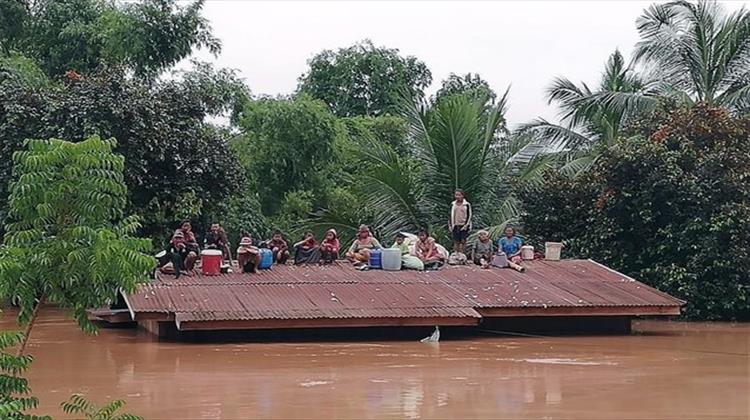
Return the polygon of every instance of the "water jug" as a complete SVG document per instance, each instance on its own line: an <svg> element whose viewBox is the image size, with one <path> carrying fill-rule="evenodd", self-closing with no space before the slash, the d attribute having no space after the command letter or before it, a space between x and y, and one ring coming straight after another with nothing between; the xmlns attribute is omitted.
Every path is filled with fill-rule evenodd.
<svg viewBox="0 0 750 420"><path fill-rule="evenodd" d="M273 261L273 252L269 249L265 248L261 248L259 251L259 256L260 260L259 267L261 269L268 269L272 267Z"/></svg>
<svg viewBox="0 0 750 420"><path fill-rule="evenodd" d="M382 267L382 251L378 249L374 249L370 250L369 262L369 266L372 268L377 269L381 269Z"/></svg>

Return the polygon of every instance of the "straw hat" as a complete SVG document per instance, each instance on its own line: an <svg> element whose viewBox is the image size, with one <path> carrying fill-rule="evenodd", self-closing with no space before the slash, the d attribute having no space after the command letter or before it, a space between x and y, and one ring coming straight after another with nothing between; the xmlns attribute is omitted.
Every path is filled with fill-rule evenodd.
<svg viewBox="0 0 750 420"><path fill-rule="evenodd" d="M252 246L252 239L249 237L242 237L239 244L241 246Z"/></svg>
<svg viewBox="0 0 750 420"><path fill-rule="evenodd" d="M184 235L182 231L180 230L176 230L173 235L173 238L184 238Z"/></svg>

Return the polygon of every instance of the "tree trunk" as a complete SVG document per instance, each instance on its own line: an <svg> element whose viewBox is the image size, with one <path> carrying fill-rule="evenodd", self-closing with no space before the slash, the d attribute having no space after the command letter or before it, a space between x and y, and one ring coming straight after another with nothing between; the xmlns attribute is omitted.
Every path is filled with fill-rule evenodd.
<svg viewBox="0 0 750 420"><path fill-rule="evenodd" d="M38 316L39 311L46 299L46 297L43 293L31 314L31 317L28 323L24 332L23 340L21 343L16 356L22 356L29 339L33 326Z"/></svg>

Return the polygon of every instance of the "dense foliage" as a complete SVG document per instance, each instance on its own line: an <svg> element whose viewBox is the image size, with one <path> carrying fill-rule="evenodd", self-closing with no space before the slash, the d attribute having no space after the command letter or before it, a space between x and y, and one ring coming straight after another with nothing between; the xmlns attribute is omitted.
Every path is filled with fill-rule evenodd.
<svg viewBox="0 0 750 420"><path fill-rule="evenodd" d="M235 157L228 148L228 134L205 122L206 116L231 109L238 100L236 89L230 96L217 87L237 82L227 75L211 78L211 70L200 67L197 71L184 74L181 78L150 85L135 79L128 79L119 69L111 69L40 90L11 79L0 84L0 150L5 157L21 148L24 139L35 137L60 137L72 140L80 140L92 135L118 138L117 152L125 157L124 179L128 187L130 211L142 217L146 236L164 234L166 225L176 223L182 218L216 213L220 204L241 184L242 177ZM11 171L11 160L2 160L0 166L0 212L4 211Z"/></svg>
<svg viewBox="0 0 750 420"><path fill-rule="evenodd" d="M180 8L175 0L147 0L139 2L123 3L100 0L1 0L0 5L0 47L7 53L14 51L36 59L49 76L61 75L71 70L80 74L87 74L103 64L113 64L126 65L139 75L153 76L188 56L195 47L206 47L214 53L219 52L220 42L212 36L206 20L200 13L204 0L199 0Z"/></svg>
<svg viewBox="0 0 750 420"><path fill-rule="evenodd" d="M119 289L128 291L147 278L147 274L154 264L153 257L143 254L151 249L150 241L134 236L140 227L137 218L124 214L127 195L123 178L124 158L113 153L115 141L91 137L81 142L71 143L60 140L29 140L27 150L14 153L14 181L11 185L9 221L3 245L0 249L0 298L14 301L19 307L19 321L25 323L30 321L39 302L45 301L73 309L74 316L84 330L92 331L94 327L87 318L85 310L114 302Z"/></svg>
<svg viewBox="0 0 750 420"><path fill-rule="evenodd" d="M22 376L29 367L33 359L30 355L12 355L8 350L21 344L25 337L21 332L1 331L0 336L0 419L49 419L49 417L37 417L24 414L26 412L37 407L38 399L30 394L31 390L27 379Z"/></svg>
<svg viewBox="0 0 750 420"><path fill-rule="evenodd" d="M402 57L397 49L376 47L369 39L347 48L342 48L337 51L325 50L318 54L309 61L309 71L299 79L299 90L325 102L337 116L372 115L379 115L392 110L400 95L407 93L411 95L419 95L432 81L431 73L424 63L412 56Z"/></svg>
<svg viewBox="0 0 750 420"><path fill-rule="evenodd" d="M534 192L533 198L525 201L524 224L527 232L539 240L565 240L569 254L593 258L687 301L687 315L693 318L708 319L750 319L750 153L750 118L732 118L726 110L699 105L689 109L678 110L663 118L652 118L636 128L642 133L650 133L620 140L605 151L591 171L584 176L572 179L553 174Z"/></svg>

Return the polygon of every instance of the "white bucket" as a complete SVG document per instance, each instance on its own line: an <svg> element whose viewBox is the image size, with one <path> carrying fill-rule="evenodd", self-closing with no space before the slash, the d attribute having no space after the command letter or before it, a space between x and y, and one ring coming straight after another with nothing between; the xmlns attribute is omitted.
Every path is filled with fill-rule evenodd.
<svg viewBox="0 0 750 420"><path fill-rule="evenodd" d="M533 260L534 258L534 250L533 246L526 245L521 247L521 256L523 260Z"/></svg>
<svg viewBox="0 0 750 420"><path fill-rule="evenodd" d="M401 250L396 248L389 248L387 249L383 249L381 256L382 260L382 266L383 270L388 271L397 271L401 269Z"/></svg>
<svg viewBox="0 0 750 420"><path fill-rule="evenodd" d="M558 242L545 242L545 259L553 261L559 261L561 257L561 249L563 246L563 244Z"/></svg>

